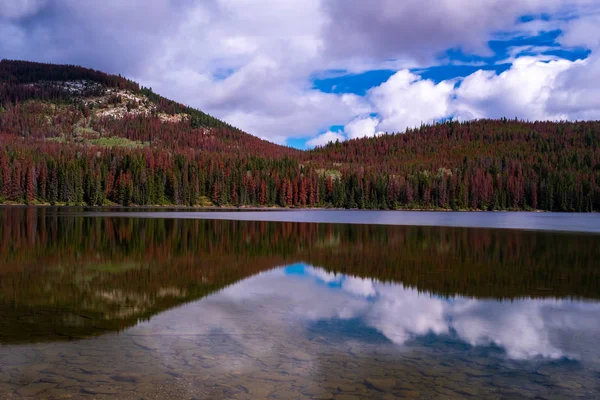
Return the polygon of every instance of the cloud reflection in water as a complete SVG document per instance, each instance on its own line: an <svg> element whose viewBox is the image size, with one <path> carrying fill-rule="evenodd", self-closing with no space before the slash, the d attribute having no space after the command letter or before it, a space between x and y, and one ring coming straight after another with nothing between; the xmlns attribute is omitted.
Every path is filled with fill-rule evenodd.
<svg viewBox="0 0 600 400"><path fill-rule="evenodd" d="M262 357L277 346L276 340L285 340L287 334L300 335L313 324L324 321L347 320L358 321L366 327L374 329L396 345L410 348L411 341L428 334L451 336L473 346L495 346L504 350L508 359L523 360L538 358L556 359L564 357L579 360L596 360L599 354L596 338L600 333L600 304L556 299L522 299L505 302L461 297L443 298L400 285L330 273L320 268L298 264L262 273L232 286L212 296L158 316L148 323L135 327L133 331L146 330L159 331L166 326L180 334L187 332L220 332L228 334L246 348L246 353L253 357ZM253 341L250 336L259 338Z"/></svg>

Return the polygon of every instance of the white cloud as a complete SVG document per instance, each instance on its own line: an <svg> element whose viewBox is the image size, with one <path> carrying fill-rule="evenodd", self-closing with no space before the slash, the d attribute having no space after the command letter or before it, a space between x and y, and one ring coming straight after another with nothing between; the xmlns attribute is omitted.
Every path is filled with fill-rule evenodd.
<svg viewBox="0 0 600 400"><path fill-rule="evenodd" d="M365 279L353 277L344 277L342 284L342 289L348 292L358 296L367 297L371 297L376 295L377 293L372 280Z"/></svg>
<svg viewBox="0 0 600 400"><path fill-rule="evenodd" d="M379 297L366 317L370 324L377 329L393 342L399 345L404 345L408 340L431 332L439 335L449 333L449 328L447 304L443 301L421 293L413 289L405 289L397 285L388 285L377 283L376 288Z"/></svg>
<svg viewBox="0 0 600 400"><path fill-rule="evenodd" d="M367 96L381 120L376 129L390 132L403 131L408 127L412 127L431 122L448 116L451 111L451 103L454 85L453 81L444 81L437 84L429 80L424 80L406 70L402 70L396 73L381 85L370 90Z"/></svg>
<svg viewBox="0 0 600 400"><path fill-rule="evenodd" d="M0 1L0 18L4 18L15 19L27 17L32 15L36 13L46 5L47 0L20 0L16 1L8 0Z"/></svg>
<svg viewBox="0 0 600 400"><path fill-rule="evenodd" d="M346 140L345 136L336 132L328 131L319 135L314 138L309 140L306 142L307 146L311 147L324 146L331 142L342 141Z"/></svg>
<svg viewBox="0 0 600 400"><path fill-rule="evenodd" d="M552 113L547 108L547 103L553 91L557 77L577 63L563 60L544 62L534 57L522 57L515 60L510 69L498 75L492 71L477 71L463 80L456 92L456 98L454 102L454 114L460 119L514 117L533 120L554 120L567 119L568 115L564 113Z"/></svg>
<svg viewBox="0 0 600 400"><path fill-rule="evenodd" d="M460 47L466 51L484 55L490 53L487 42L499 32L510 31L513 36L525 33L532 34L547 29L554 22L518 23L518 18L524 15L538 15L543 13L564 16L572 15L573 9L589 9L597 7L595 0L506 0L484 1L460 0L405 0L401 1L387 0L375 0L367 2L339 0L331 0L323 3L328 19L325 27L324 40L329 56L344 58L387 59L401 57L409 57L426 64L432 63L436 57L448 49Z"/></svg>
<svg viewBox="0 0 600 400"><path fill-rule="evenodd" d="M169 41L175 44L150 72L140 77L141 81L152 77L151 85L154 89L208 111L255 135L280 143L291 137L308 137L333 125L344 123L359 113L368 112L362 99L356 95L324 93L312 88L311 73L319 69L321 46L320 31L323 19L318 0L278 2L271 0L261 0L260 4L243 1L218 1L218 11L209 11L199 8L192 12ZM230 71L224 79L217 76L217 71ZM189 79L197 70L209 72Z"/></svg>
<svg viewBox="0 0 600 400"><path fill-rule="evenodd" d="M329 272L321 268L316 268L311 266L307 266L304 270L307 275L312 276L326 283L340 282L343 277L341 274L337 274L332 272Z"/></svg>
<svg viewBox="0 0 600 400"><path fill-rule="evenodd" d="M344 131L350 138L373 136L381 131L402 132L406 129L450 117L465 120L481 118L518 118L530 120L564 120L600 118L600 83L600 58L593 56L586 60L573 61L552 58L548 61L544 56L516 57L509 69L499 74L493 71L479 70L463 79L444 81L436 84L406 70L399 71L379 86L368 91L366 98L377 117L358 117L345 126Z"/></svg>
<svg viewBox="0 0 600 400"><path fill-rule="evenodd" d="M598 25L600 24L600 15L593 15L575 19L568 22L562 28L564 32L562 36L559 39L560 43L566 46L581 47L589 48L595 50L600 48L600 35L597 34Z"/></svg>
<svg viewBox="0 0 600 400"><path fill-rule="evenodd" d="M372 137L379 133L375 130L379 124L379 120L373 117L361 118L360 117L355 119L345 126L344 130L348 136L349 139L352 139L364 137Z"/></svg>
<svg viewBox="0 0 600 400"><path fill-rule="evenodd" d="M554 112L562 112L567 113L570 119L584 120L593 119L600 119L600 37L597 33L597 28L600 23L600 10L595 13L569 21L563 28L565 33L558 39L563 46L578 46L590 49L592 53L586 60L578 63L568 70L563 72L557 77L554 88L549 99L548 108Z"/></svg>
<svg viewBox="0 0 600 400"><path fill-rule="evenodd" d="M553 90L548 99L548 107L550 111L566 113L571 120L593 120L600 119L600 54L596 54L582 62L576 64L571 68L565 71L557 77Z"/></svg>
<svg viewBox="0 0 600 400"><path fill-rule="evenodd" d="M554 359L566 356L566 352L560 349L552 343L551 332L541 306L552 303L535 301L526 302L517 307L511 307L506 303L479 301L471 301L454 314L452 326L461 338L473 346L494 344L506 350L509 358L516 359L531 359L539 356Z"/></svg>

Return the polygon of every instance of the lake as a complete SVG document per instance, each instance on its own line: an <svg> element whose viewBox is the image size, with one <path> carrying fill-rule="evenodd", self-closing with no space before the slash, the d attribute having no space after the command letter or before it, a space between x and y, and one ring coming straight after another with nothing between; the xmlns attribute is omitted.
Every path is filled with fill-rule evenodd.
<svg viewBox="0 0 600 400"><path fill-rule="evenodd" d="M600 398L600 216L596 214L315 211L208 211L0 207L0 399L187 399L304 398L317 399L468 398Z"/></svg>

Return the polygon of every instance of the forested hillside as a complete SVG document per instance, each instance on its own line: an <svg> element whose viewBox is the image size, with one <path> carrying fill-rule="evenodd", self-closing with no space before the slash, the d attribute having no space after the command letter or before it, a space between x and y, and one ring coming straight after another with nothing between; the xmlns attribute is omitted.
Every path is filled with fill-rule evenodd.
<svg viewBox="0 0 600 400"><path fill-rule="evenodd" d="M468 122L447 122L396 134L332 144L310 151L300 151L261 140L202 112L164 98L125 78L79 67L3 60L0 64L0 202L34 204L143 205L333 207L394 209L406 208L477 209L483 210L534 209L565 211L600 211L600 122L526 122L507 120L484 120Z"/></svg>

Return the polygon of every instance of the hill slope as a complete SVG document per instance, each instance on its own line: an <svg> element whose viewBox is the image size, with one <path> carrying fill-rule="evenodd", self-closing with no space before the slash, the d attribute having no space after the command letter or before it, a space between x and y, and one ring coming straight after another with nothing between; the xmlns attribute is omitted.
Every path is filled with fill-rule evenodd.
<svg viewBox="0 0 600 400"><path fill-rule="evenodd" d="M0 67L0 202L98 205L107 204L161 204L257 206L330 206L352 208L428 208L498 210L503 209L535 209L569 211L600 211L600 122L534 122L483 120L463 123L451 122L423 127L400 134L354 140L304 152L261 140L202 112L164 98L125 78L75 66L55 65L2 60Z"/></svg>
<svg viewBox="0 0 600 400"><path fill-rule="evenodd" d="M50 140L67 143L77 143L140 147L153 144L173 150L195 149L237 153L242 151L246 153L275 155L294 154L294 150L265 141L243 132L218 119L200 111L157 95L149 88L140 87L137 83L118 76L76 66L35 63L21 61L1 60L0 65L0 105L4 108L0 128L5 134L26 135L30 138Z"/></svg>

